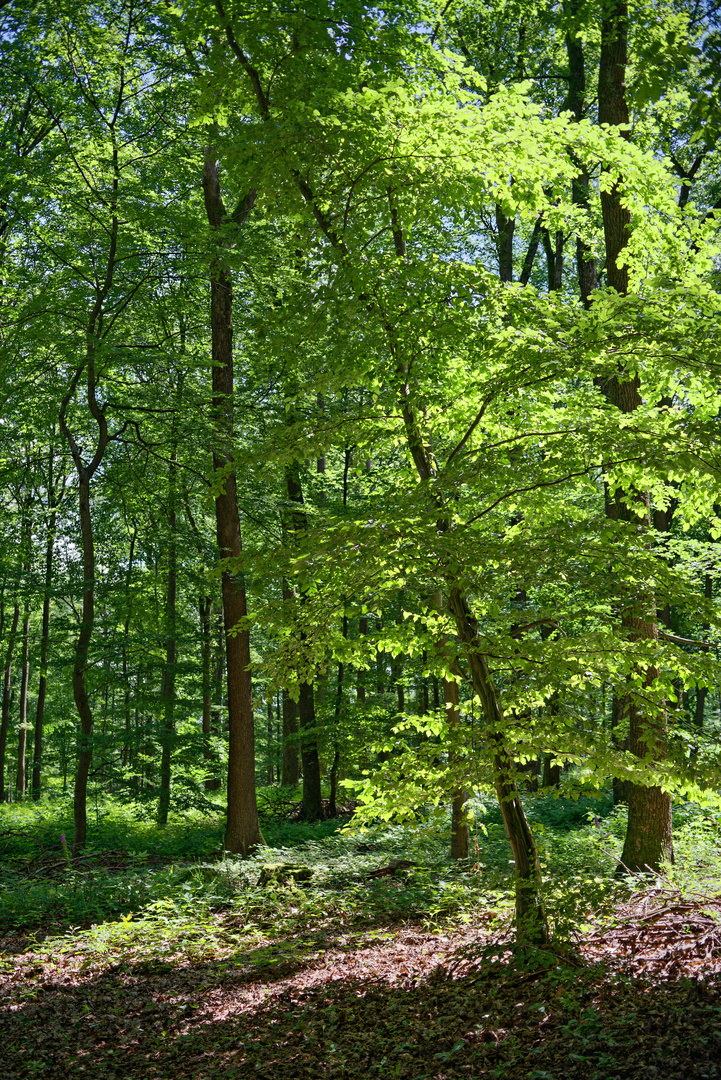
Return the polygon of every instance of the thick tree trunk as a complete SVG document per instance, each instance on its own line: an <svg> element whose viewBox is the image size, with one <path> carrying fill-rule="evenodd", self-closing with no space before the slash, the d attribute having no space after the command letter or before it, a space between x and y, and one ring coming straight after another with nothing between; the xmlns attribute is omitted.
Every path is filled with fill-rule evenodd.
<svg viewBox="0 0 721 1080"><path fill-rule="evenodd" d="M0 723L0 802L4 802L6 797L5 786L5 762L11 700L12 668L12 663L20 614L20 604L16 601L13 607L13 615L6 650L3 676L2 707Z"/></svg>
<svg viewBox="0 0 721 1080"><path fill-rule="evenodd" d="M660 869L663 860L673 861L670 795L656 786L643 786L631 783L628 794L628 826L621 862L629 870ZM622 127L622 137L628 138L629 116L625 84L627 56L628 10L625 0L611 0L604 7L599 75L599 122ZM618 177L609 191L601 191L601 198L606 254L606 273L608 285L622 295L628 292L628 267L619 265L629 238L630 212L620 201ZM644 712L637 700L630 698L629 703L629 746L632 754L643 759L650 755L657 762L665 757L667 744L667 718L663 707ZM650 613L655 612L655 597L630 598L620 621L630 640L658 640L658 628ZM607 379L603 389L609 401L624 415L635 411L642 403L638 374L630 378L621 374ZM640 516L623 501L624 492L616 491L617 518L650 531L652 527L649 493L640 491L626 493L642 512ZM658 673L652 666L643 671L643 682L650 687ZM640 599L649 615L640 614L635 610Z"/></svg>
<svg viewBox="0 0 721 1080"><path fill-rule="evenodd" d="M224 846L226 851L247 856L263 843L258 817L255 787L255 746L250 647L245 586L235 575L242 552L236 476L233 464L233 406L232 281L230 269L221 252L226 242L221 230L230 223L221 196L217 161L212 147L206 147L203 186L208 223L218 234L219 253L211 267L212 390L216 430L213 449L213 467L223 483L215 500L217 542L221 559L234 561L235 569L224 563L222 574L222 589L226 658L229 736L227 822ZM234 217L234 223L240 226L252 207L256 195L253 191Z"/></svg>
<svg viewBox="0 0 721 1080"><path fill-rule="evenodd" d="M21 797L25 796L26 786L26 758L27 736L27 703L29 676L29 637L30 615L29 607L26 607L23 621L21 681L19 707L18 744L16 782L15 786L17 794Z"/></svg>

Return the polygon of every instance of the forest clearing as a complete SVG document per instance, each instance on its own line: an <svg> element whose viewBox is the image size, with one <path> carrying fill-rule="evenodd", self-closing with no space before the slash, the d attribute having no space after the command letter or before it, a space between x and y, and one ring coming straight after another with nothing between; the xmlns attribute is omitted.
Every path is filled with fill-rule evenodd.
<svg viewBox="0 0 721 1080"><path fill-rule="evenodd" d="M97 0L0 0L0 1016L4 1076L502 1078L721 1077L721 551L721 157L721 6L717 0L419 0L373 6L354 0Z"/></svg>

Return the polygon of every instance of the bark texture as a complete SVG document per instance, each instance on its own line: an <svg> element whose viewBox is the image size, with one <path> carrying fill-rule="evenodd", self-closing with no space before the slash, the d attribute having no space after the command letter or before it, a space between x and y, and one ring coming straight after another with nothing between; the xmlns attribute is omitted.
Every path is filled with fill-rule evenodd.
<svg viewBox="0 0 721 1080"><path fill-rule="evenodd" d="M646 786L630 783L628 793L628 828L621 860L622 866L632 871L659 870L664 860L673 861L670 795L657 786ZM629 114L626 93L628 10L625 0L612 0L604 5L599 76L599 122L621 127L621 137L628 138ZM627 266L619 265L629 238L630 212L621 202L619 191L620 178L616 178L610 190L601 192L601 198L606 254L607 283L621 295L627 294L629 280ZM660 762L667 754L667 719L664 707L643 708L639 694L629 698L629 749L635 756ZM630 641L658 641L658 627L652 616L655 611L655 596L623 595L622 628ZM633 413L642 403L639 377L620 371L604 382L603 390L610 402L623 414ZM649 492L639 491L615 491L616 518L650 532L652 527ZM659 673L649 665L642 673L644 685L650 687Z"/></svg>
<svg viewBox="0 0 721 1080"><path fill-rule="evenodd" d="M206 147L203 186L208 223L218 236L218 255L212 263L210 274L211 294L212 374L213 407L216 427L213 449L213 466L222 483L215 500L216 534L221 559L239 561L242 551L236 475L233 465L233 342L232 312L233 296L231 272L222 250L229 243L228 230L233 224L239 226L253 207L255 192L250 193L231 220L227 215L221 195L217 160L213 147ZM247 608L245 587L225 562L221 578L225 637L229 737L226 850L235 854L250 855L263 841L259 825L255 788L255 748L249 631L246 624Z"/></svg>

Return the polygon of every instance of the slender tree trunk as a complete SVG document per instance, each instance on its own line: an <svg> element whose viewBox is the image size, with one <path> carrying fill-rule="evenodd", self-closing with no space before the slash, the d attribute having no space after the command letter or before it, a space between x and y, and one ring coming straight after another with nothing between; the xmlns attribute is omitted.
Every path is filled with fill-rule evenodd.
<svg viewBox="0 0 721 1080"><path fill-rule="evenodd" d="M569 74L569 87L565 108L572 112L577 122L581 121L585 115L586 81L584 49L582 39L579 35L581 28L580 14L583 0L564 0L564 13L570 18L570 26L566 33L566 45ZM591 295L597 288L596 263L590 249L579 236L576 242L576 262L580 295L585 307L589 308ZM588 204L589 178L585 170L579 170L579 175L572 181L572 200L574 204L586 208Z"/></svg>
<svg viewBox="0 0 721 1080"><path fill-rule="evenodd" d="M4 802L6 797L5 784L5 761L11 701L12 669L12 663L20 614L20 606L17 600L13 608L13 615L6 650L3 676L2 709L0 723L0 802Z"/></svg>
<svg viewBox="0 0 721 1080"><path fill-rule="evenodd" d="M48 522L45 558L45 571L40 648L40 669L34 729L32 782L32 798L36 801L40 799L44 727L44 712L47 688L47 667L49 648L49 623L54 554L55 531L57 518L57 508L53 469L54 444L51 439L48 464L48 507L50 512Z"/></svg>
<svg viewBox="0 0 721 1080"><path fill-rule="evenodd" d="M456 860L468 858L469 852L470 834L465 809L465 805L467 801L467 793L463 788L459 788L453 793L452 806L451 835L451 858ZM460 728L459 687L457 681L444 678L443 683L444 702L446 707L449 726L452 732ZM454 764L454 757L452 752L449 756L449 765Z"/></svg>
<svg viewBox="0 0 721 1080"><path fill-rule="evenodd" d="M671 797L658 786L645 786L630 783L628 797L628 825L621 863L630 870L659 869L665 860L673 861ZM625 0L609 0L603 10L599 82L599 122L622 127L622 137L628 138L629 116L625 84L627 56L628 10ZM618 177L610 189L600 191L606 252L606 273L608 285L622 295L628 292L628 268L618 264L629 238L630 212L621 202ZM667 744L667 717L663 707L644 710L636 697L629 700L629 748L635 756L660 761L665 757ZM655 598L649 595L642 599L649 615L638 614L631 598L622 615L622 625L630 640L658 641L658 627L650 613L655 611ZM608 399L622 414L630 414L642 404L638 374L629 379L621 373L608 379L603 388ZM649 492L631 491L627 495L641 510L640 516L625 503L622 492L615 492L618 518L650 531L652 526ZM650 687L657 677L658 671L650 665L641 675L645 686Z"/></svg>
<svg viewBox="0 0 721 1080"><path fill-rule="evenodd" d="M485 656L481 650L477 623L470 613L467 602L455 585L450 591L449 608L454 617L458 636L465 648L466 661L470 671L473 691L480 698L485 722L484 738L492 750L496 793L509 842L513 853L516 873L515 890L517 934L520 940L535 944L544 944L550 939L546 913L540 893L542 878L535 839L526 818L515 778L515 764L505 743L503 714Z"/></svg>
<svg viewBox="0 0 721 1080"><path fill-rule="evenodd" d="M168 574L165 613L166 651L163 678L163 722L161 732L160 790L157 819L160 825L167 825L171 788L171 756L175 725L175 693L177 650L176 627L177 571L177 524L176 491L177 450L173 445L169 470L168 497Z"/></svg>
<svg viewBox="0 0 721 1080"><path fill-rule="evenodd" d="M128 661L129 637L131 618L131 587L135 545L137 537L137 526L134 522L130 545L127 571L125 582L125 603L126 607L123 631L122 660L124 695L124 737L122 757L123 768L130 766L132 739L131 704L131 694Z"/></svg>
<svg viewBox="0 0 721 1080"><path fill-rule="evenodd" d="M204 785L206 791L215 790L218 786L215 774L217 765L211 742L213 700L213 674L212 597L204 597L199 602L199 609L201 632L202 712L203 754L206 770Z"/></svg>
<svg viewBox="0 0 721 1080"><path fill-rule="evenodd" d="M27 704L29 673L29 637L30 615L29 606L26 606L23 623L22 640L22 658L19 709L18 740L16 783L16 791L21 798L25 795L26 787L26 758L27 736Z"/></svg>
<svg viewBox="0 0 721 1080"><path fill-rule="evenodd" d="M267 781L270 786L275 782L275 773L273 753L273 723L274 719L273 704L272 698L269 697L267 703L267 754L268 758L267 775Z"/></svg>
<svg viewBox="0 0 721 1080"><path fill-rule="evenodd" d="M472 616L468 602L459 590L454 577L449 572L447 583L449 599L448 608L454 619L458 638L464 649L472 687L482 704L485 723L484 738L492 753L496 793L515 863L516 934L519 941L535 945L546 944L549 939L549 928L541 893L542 878L535 840L523 808L515 777L515 764L505 740L502 710L480 641L477 622ZM436 477L435 462L424 441L412 400L409 368L403 357L397 356L397 374L399 378L399 406L403 419L407 446L421 484L430 484ZM396 202L390 197L390 212L396 255L400 259L406 258L406 245ZM438 531L445 532L449 527L441 492L431 495L438 514ZM394 327L386 325L390 346L395 349Z"/></svg>
<svg viewBox="0 0 721 1080"><path fill-rule="evenodd" d="M497 238L498 252L499 274L501 282L513 282L513 240L515 228L515 219L506 216L501 206L496 203L495 216L498 239Z"/></svg>
<svg viewBox="0 0 721 1080"><path fill-rule="evenodd" d="M303 777L302 808L304 820L315 821L322 817L322 809L320 768L317 744L316 719L314 701L314 689L312 683L302 682L299 688L298 715Z"/></svg>
<svg viewBox="0 0 721 1080"><path fill-rule="evenodd" d="M90 477L84 468L80 476L79 491L79 501L83 556L83 594L80 630L76 644L75 659L72 676L73 695L80 720L79 753L75 780L73 809L74 825L73 854L77 855L85 846L87 838L87 785L92 757L93 716L86 688L85 679L88 661L88 652L94 624L95 588L95 560L94 543L90 505Z"/></svg>
<svg viewBox="0 0 721 1080"><path fill-rule="evenodd" d="M299 686L298 713L303 782L302 811L305 819L311 821L322 818L322 808L320 766L317 741L317 726L313 683L301 682ZM294 462L285 469L287 494L291 507L288 516L288 531L292 540L293 534L308 530L298 462ZM301 629L300 635L301 649L305 636ZM299 601L302 606L303 600L302 594Z"/></svg>
<svg viewBox="0 0 721 1080"><path fill-rule="evenodd" d="M704 719L705 707L708 691L708 686L697 686L695 707L694 724L698 731L702 733L704 726ZM704 596L707 601L712 600L712 576L706 572L704 580ZM709 630L709 624L704 622L703 629L704 640Z"/></svg>
<svg viewBox="0 0 721 1080"><path fill-rule="evenodd" d="M339 727L343 696L344 670L344 663L339 660L337 672L336 693L334 708L334 752L330 775L329 813L331 817L337 817L337 792L340 757L340 742L338 729ZM347 638L348 620L344 613L342 622L343 638Z"/></svg>
<svg viewBox="0 0 721 1080"><path fill-rule="evenodd" d="M233 405L232 280L230 268L222 253L228 242L225 227L230 224L242 225L256 200L252 191L230 220L221 195L216 155L212 147L206 147L203 186L208 223L218 236L218 254L211 267L212 390L216 429L213 450L213 467L223 483L215 500L217 542L223 566L222 588L226 659L229 737L228 766L227 823L224 846L226 851L247 856L263 843L258 817L255 786L255 746L250 647L245 584L237 575L242 551L236 475L233 465Z"/></svg>
<svg viewBox="0 0 721 1080"><path fill-rule="evenodd" d="M362 668L358 668L357 673L357 683L356 690L358 703L364 704L366 700L365 673ZM367 636L368 632L368 620L367 616L360 616L358 629L360 638Z"/></svg>
<svg viewBox="0 0 721 1080"><path fill-rule="evenodd" d="M225 666L225 644L223 615L221 611L217 617L214 656L214 665L212 675L212 694L209 733L219 738L222 734L223 691ZM205 784L206 790L218 790L221 786L221 780L218 767L218 756L209 743L207 748L212 752L209 761L209 774Z"/></svg>
<svg viewBox="0 0 721 1080"><path fill-rule="evenodd" d="M283 739L282 786L296 787L299 781L298 742L298 706L285 688L282 693Z"/></svg>

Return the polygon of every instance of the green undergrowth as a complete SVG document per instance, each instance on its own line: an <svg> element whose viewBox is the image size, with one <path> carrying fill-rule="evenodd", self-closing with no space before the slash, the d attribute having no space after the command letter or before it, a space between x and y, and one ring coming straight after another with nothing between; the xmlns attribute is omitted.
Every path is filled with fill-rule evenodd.
<svg viewBox="0 0 721 1080"><path fill-rule="evenodd" d="M206 958L229 964L286 962L329 941L370 939L406 922L431 930L466 925L499 926L508 922L512 908L513 869L498 808L488 799L473 802L471 858L455 863L448 858L449 826L447 815L432 813L412 826L386 826L356 831L344 819L312 825L268 818L262 827L269 846L246 860L221 855L222 817L185 816L161 828L126 805L105 803L93 833L93 846L82 862L70 863L59 838L70 831L66 806L27 804L0 807L0 846L5 848L0 869L0 932L22 933L30 941L52 940L52 950L122 957L141 953L150 962ZM575 800L530 795L526 804L538 841L548 907L557 937L574 939L629 892L629 883L614 879L625 828L624 813L613 808L610 798ZM667 883L687 890L719 893L719 822L690 802L675 808L676 865L668 870ZM310 880L301 882L265 871L268 863L307 868ZM647 887L649 880L635 880L630 887Z"/></svg>

